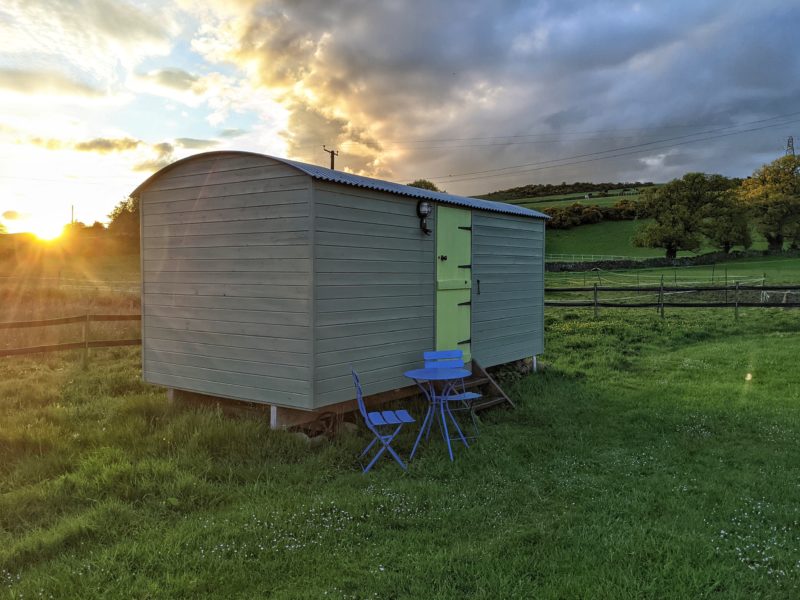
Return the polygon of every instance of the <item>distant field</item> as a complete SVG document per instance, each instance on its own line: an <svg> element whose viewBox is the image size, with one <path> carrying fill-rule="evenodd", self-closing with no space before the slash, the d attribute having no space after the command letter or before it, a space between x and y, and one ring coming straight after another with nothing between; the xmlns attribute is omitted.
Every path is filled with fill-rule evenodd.
<svg viewBox="0 0 800 600"><path fill-rule="evenodd" d="M736 282L758 283L763 277L767 284L781 284L800 283L800 259L781 257L756 257L709 265L689 267L665 267L659 268L557 273L546 273L546 285L553 286L570 285L579 286L596 283L603 285L657 285L663 275L665 284L723 284L727 282L730 286Z"/></svg>
<svg viewBox="0 0 800 600"><path fill-rule="evenodd" d="M565 230L547 230L546 235L546 251L547 255L556 254L577 254L616 255L640 258L663 257L665 253L663 249L641 248L633 246L631 240L637 227L649 221L641 220L639 221L607 221L596 224L580 226ZM754 234L754 243L751 249L758 250L766 249L766 243L761 236ZM705 253L714 251L713 247L705 245L697 253ZM678 256L692 256L698 254L690 252L679 252Z"/></svg>
<svg viewBox="0 0 800 600"><path fill-rule="evenodd" d="M588 205L610 206L623 199L639 200L639 194L616 195L604 197L599 196L595 194L590 198L586 198L584 193L578 194L569 194L541 197L523 198L514 200L506 201L507 203L539 209L542 207L558 207L570 205L577 202Z"/></svg>

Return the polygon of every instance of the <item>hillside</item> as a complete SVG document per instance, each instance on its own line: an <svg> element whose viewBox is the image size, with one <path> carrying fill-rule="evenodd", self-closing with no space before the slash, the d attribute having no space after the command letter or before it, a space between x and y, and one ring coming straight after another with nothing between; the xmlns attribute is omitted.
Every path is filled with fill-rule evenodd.
<svg viewBox="0 0 800 600"><path fill-rule="evenodd" d="M632 182L602 183L580 182L569 183L563 182L559 184L529 184L524 186L495 191L475 197L506 202L536 198L568 199L573 198L583 198L587 193L596 194L600 197L623 195L626 191L631 192L639 188L653 186L653 182Z"/></svg>

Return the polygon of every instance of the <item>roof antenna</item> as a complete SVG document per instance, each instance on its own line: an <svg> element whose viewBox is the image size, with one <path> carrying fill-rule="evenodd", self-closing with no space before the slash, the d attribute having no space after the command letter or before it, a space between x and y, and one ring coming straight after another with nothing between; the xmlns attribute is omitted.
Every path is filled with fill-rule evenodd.
<svg viewBox="0 0 800 600"><path fill-rule="evenodd" d="M328 153L330 154L330 169L333 170L334 168L334 157L339 155L339 154L338 150L334 150L332 149L330 150L326 148L326 145L323 145L323 150Z"/></svg>

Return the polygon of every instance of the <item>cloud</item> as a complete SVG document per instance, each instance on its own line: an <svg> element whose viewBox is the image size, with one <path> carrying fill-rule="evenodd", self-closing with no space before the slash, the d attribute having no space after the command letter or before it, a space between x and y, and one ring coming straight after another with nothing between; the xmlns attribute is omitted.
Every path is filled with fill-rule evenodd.
<svg viewBox="0 0 800 600"><path fill-rule="evenodd" d="M15 210L8 210L2 213L2 218L9 221L20 220L25 219L25 214L19 212Z"/></svg>
<svg viewBox="0 0 800 600"><path fill-rule="evenodd" d="M133 170L139 172L155 172L175 161L174 150L174 146L166 142L152 145L152 150L155 155L155 157L139 162L133 166Z"/></svg>
<svg viewBox="0 0 800 600"><path fill-rule="evenodd" d="M101 154L105 154L113 152L121 152L136 149L142 142L138 140L130 138L97 138L87 141L74 144L74 148L79 151L86 152L96 152Z"/></svg>
<svg viewBox="0 0 800 600"><path fill-rule="evenodd" d="M226 6L196 37L192 46L210 61L233 62L289 112L284 134L289 154L299 159L325 164L322 143L340 149L337 167L404 180L435 176L455 193L475 193L529 182L626 178L646 170L654 179L671 174L679 157L670 155L648 166L638 154L593 161L558 160L545 168L519 169L467 182L441 176L522 164L536 164L674 137L678 135L795 112L794 99L800 91L800 54L788 52L800 17L800 6L778 2L752 3L705 2L645 3L611 0L520 3L514 0L479 0L466 6L453 0L430 3L329 1L250 0ZM692 153L694 170L752 171L763 154L750 150L747 135L702 143L705 151ZM658 156L670 148L654 147L645 155ZM786 136L779 128L758 135ZM764 69L769 64L780 64L782 69Z"/></svg>
<svg viewBox="0 0 800 600"><path fill-rule="evenodd" d="M182 91L189 90L198 82L198 77L178 68L166 68L152 71L139 76L160 86L171 88Z"/></svg>
<svg viewBox="0 0 800 600"><path fill-rule="evenodd" d="M55 70L62 77L50 76L50 86L71 94L96 95L98 89L105 93L122 81L125 71L131 70L148 56L167 54L171 46L170 38L178 32L174 9L151 0L145 0L135 3L124 0L10 0L0 5L0 37L3 41L4 67L15 66L22 62L32 71ZM31 93L38 93L41 86L26 82Z"/></svg>
<svg viewBox="0 0 800 600"><path fill-rule="evenodd" d="M175 145L182 148L191 149L206 149L216 146L220 143L215 140L209 140L190 138L177 138L175 141Z"/></svg>
<svg viewBox="0 0 800 600"><path fill-rule="evenodd" d="M104 95L102 91L81 81L77 81L62 73L50 70L27 70L7 68L0 68L0 87L19 93L31 95L36 94L45 94L68 95L87 97L96 97Z"/></svg>
<svg viewBox="0 0 800 600"><path fill-rule="evenodd" d="M234 128L225 129L221 130L218 134L220 137L227 138L234 138L239 137L248 133L247 130Z"/></svg>

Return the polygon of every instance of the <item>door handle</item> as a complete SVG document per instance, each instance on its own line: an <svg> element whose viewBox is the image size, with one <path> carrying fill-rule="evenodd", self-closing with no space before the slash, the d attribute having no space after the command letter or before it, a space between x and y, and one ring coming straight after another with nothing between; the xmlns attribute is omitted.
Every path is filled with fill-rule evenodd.
<svg viewBox="0 0 800 600"><path fill-rule="evenodd" d="M440 261L445 261L447 260L447 256L445 255L441 255L438 257Z"/></svg>

